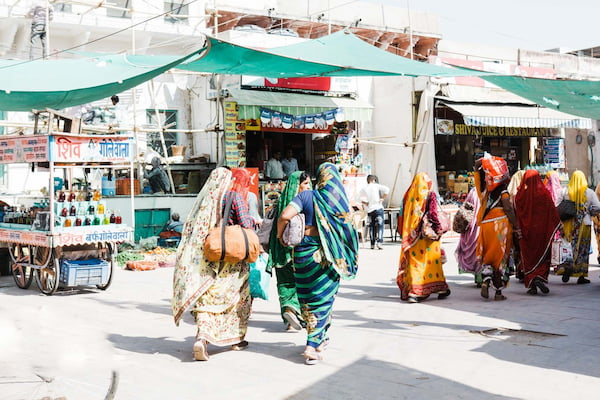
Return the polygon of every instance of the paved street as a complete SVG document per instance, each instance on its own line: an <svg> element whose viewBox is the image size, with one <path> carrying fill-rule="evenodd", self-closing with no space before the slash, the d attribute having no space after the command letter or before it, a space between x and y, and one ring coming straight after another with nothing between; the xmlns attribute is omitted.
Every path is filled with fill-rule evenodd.
<svg viewBox="0 0 600 400"><path fill-rule="evenodd" d="M18 289L10 276L0 278L0 394L1 400L55 398L95 400L105 398L113 369L120 375L115 399L321 399L598 399L600 388L600 271L596 264L590 272L591 285L562 284L559 277L551 276L550 295L529 296L515 279L506 291L507 302L483 301L469 275L459 275L453 255L456 239L442 243L450 257L444 268L453 294L447 299L414 304L402 302L394 280L400 247L397 242L386 241L383 251L362 248L358 279L343 283L334 307L331 343L321 364L311 367L303 364L304 333L286 333L279 316L274 280L271 287L271 301L255 300L247 339L251 345L241 353L209 346L209 362L193 362L191 350L196 329L189 313L179 328L173 325L170 306L172 267L147 272L116 270L112 286L105 292L92 290L61 293L48 297L40 294L34 284L29 290ZM590 259L596 261L596 250Z"/></svg>

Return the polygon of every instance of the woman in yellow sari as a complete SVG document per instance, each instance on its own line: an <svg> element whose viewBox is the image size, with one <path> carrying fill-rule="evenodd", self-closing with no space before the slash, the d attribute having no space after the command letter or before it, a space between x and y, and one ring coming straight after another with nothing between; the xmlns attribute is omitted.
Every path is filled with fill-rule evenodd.
<svg viewBox="0 0 600 400"><path fill-rule="evenodd" d="M426 238L421 235L422 222L426 212L426 203L431 191L432 181L426 173L417 173L404 196L403 205L403 210L399 226L401 230L402 246L400 257L399 268L396 280L401 292L401 299L413 303L419 302L434 294L438 294L438 299L443 299L451 293L447 285L442 267L440 241Z"/></svg>
<svg viewBox="0 0 600 400"><path fill-rule="evenodd" d="M556 272L557 275L562 275L562 282L568 282L571 276L578 278L577 283L582 284L590 283L588 277L589 257L591 242L592 221L591 217L600 213L600 203L594 191L588 188L588 184L585 174L581 171L577 170L572 175L566 191L563 191L558 201L559 202L567 198L575 202L576 210L576 216L570 220L563 221L564 229L564 237L572 244L573 258L573 265L566 268L563 264Z"/></svg>

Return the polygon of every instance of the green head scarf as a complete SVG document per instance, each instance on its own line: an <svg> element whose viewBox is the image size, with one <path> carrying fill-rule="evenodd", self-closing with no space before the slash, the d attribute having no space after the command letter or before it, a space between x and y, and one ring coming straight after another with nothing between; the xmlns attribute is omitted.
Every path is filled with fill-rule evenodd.
<svg viewBox="0 0 600 400"><path fill-rule="evenodd" d="M281 268L282 267L293 262L293 248L282 246L280 242L276 237L277 231L276 224L278 219L282 212L289 204L298 193L300 184L301 183L300 178L304 171L296 171L290 175L282 192L279 198L277 206L277 211L275 215L273 228L271 232L269 244L269 267Z"/></svg>

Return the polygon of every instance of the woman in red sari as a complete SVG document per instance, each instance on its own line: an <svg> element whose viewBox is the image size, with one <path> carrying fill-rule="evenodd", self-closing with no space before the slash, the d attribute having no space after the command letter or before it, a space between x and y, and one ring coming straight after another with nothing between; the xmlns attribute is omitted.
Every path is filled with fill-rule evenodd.
<svg viewBox="0 0 600 400"><path fill-rule="evenodd" d="M522 238L520 240L521 264L524 277L524 283L528 294L535 295L539 288L544 295L549 292L547 285L550 266L550 257L552 241L561 224L553 199L549 192L544 185L539 174L536 170L531 169L526 171L515 199L516 211L518 225L521 229Z"/></svg>

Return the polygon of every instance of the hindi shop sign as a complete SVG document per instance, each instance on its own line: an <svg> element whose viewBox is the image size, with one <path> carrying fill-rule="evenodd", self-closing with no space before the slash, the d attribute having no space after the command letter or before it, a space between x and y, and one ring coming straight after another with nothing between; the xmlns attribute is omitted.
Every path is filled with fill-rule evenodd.
<svg viewBox="0 0 600 400"><path fill-rule="evenodd" d="M56 136L51 136L50 152L52 161L59 162L78 162L83 161L106 162L129 162L133 159L131 138L127 137L111 135L112 136Z"/></svg>
<svg viewBox="0 0 600 400"><path fill-rule="evenodd" d="M517 127L480 126L476 126L461 124L454 124L454 135L486 136L495 137L552 137L558 135L559 133L558 129L552 128L539 128Z"/></svg>
<svg viewBox="0 0 600 400"><path fill-rule="evenodd" d="M0 163L5 164L9 163L38 162L48 161L48 136L37 136L27 135L25 136L20 136L4 137L0 139Z"/></svg>

